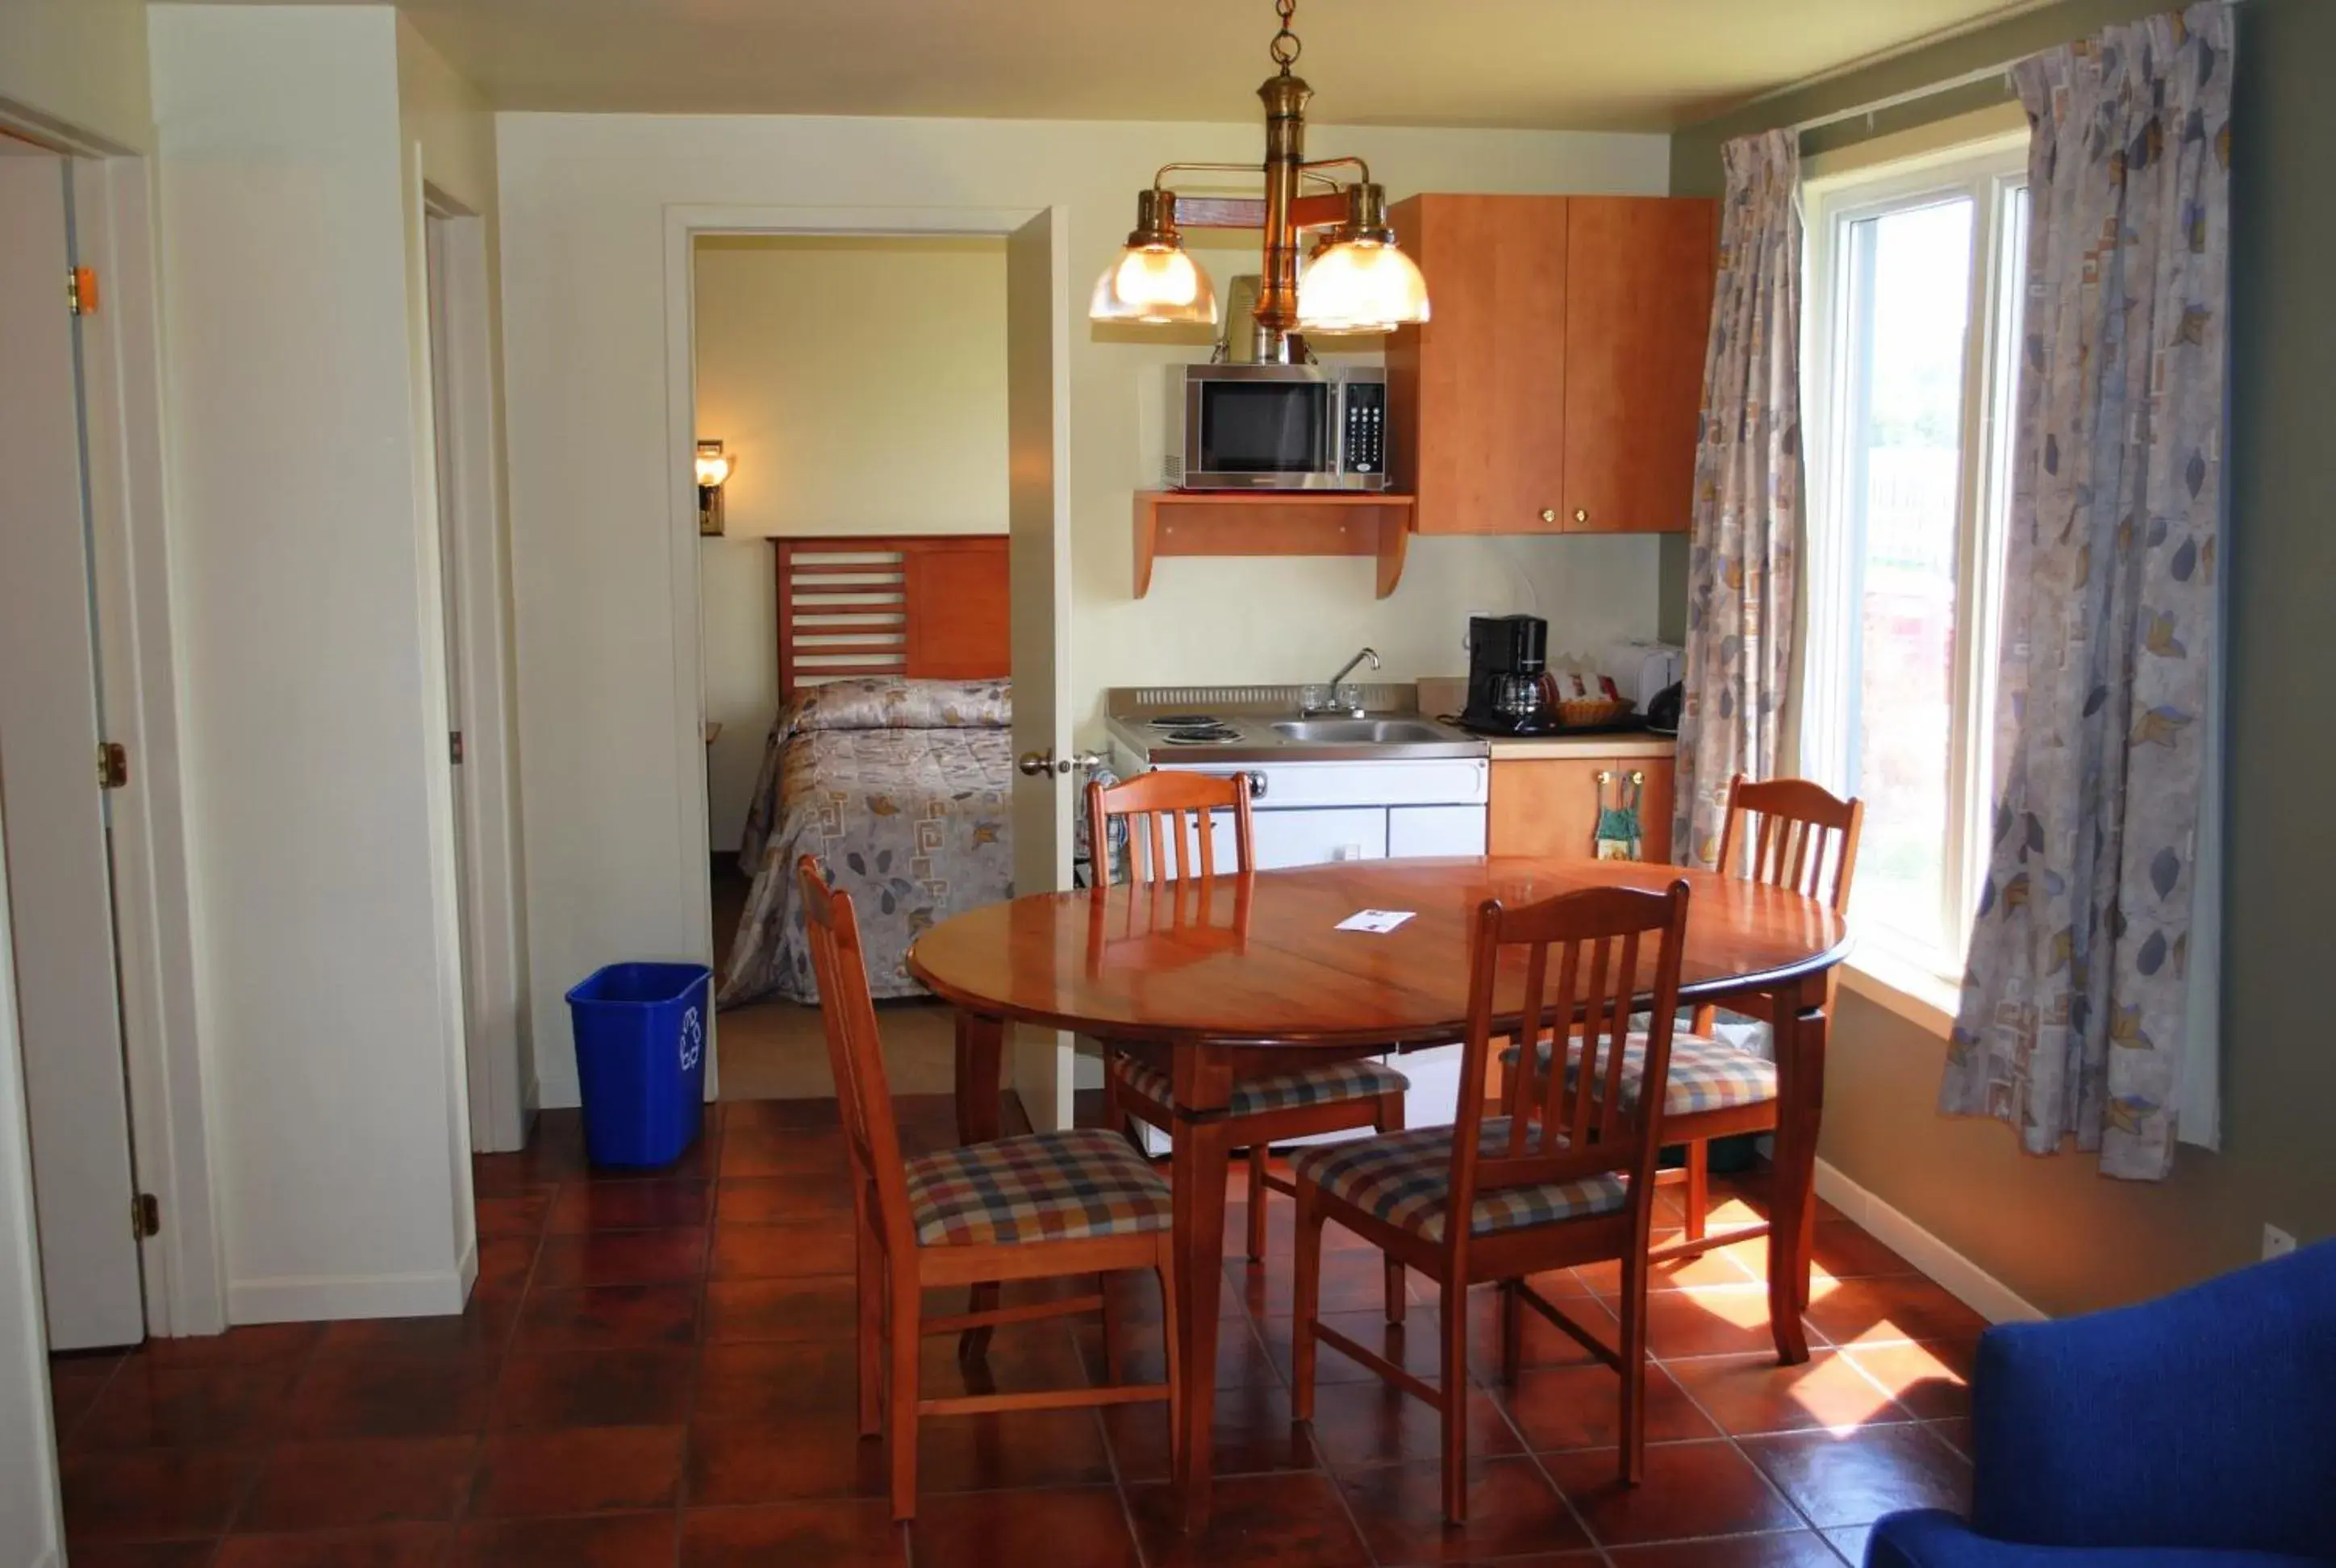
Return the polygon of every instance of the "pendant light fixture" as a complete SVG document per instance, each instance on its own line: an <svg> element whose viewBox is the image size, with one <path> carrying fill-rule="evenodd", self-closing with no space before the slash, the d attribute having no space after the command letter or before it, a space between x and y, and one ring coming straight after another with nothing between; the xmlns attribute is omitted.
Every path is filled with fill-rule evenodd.
<svg viewBox="0 0 2336 1568"><path fill-rule="evenodd" d="M1137 221L1124 249L1096 282L1089 317L1100 322L1217 323L1219 306L1206 273L1183 248L1184 227L1261 229L1263 262L1251 332L1259 361L1289 362L1296 334L1381 332L1428 319L1429 297L1420 270L1397 247L1387 221L1386 196L1360 159L1343 157L1310 161L1304 157L1305 112L1312 89L1291 71L1302 47L1291 27L1296 0L1274 0L1280 24L1268 49L1278 69L1258 90L1265 109L1266 157L1260 164L1182 163L1165 165L1138 199ZM1180 195L1168 183L1172 174L1204 171L1261 176L1265 190L1260 199ZM1299 235L1313 229L1329 230L1325 243L1301 274ZM1344 185L1328 170L1350 168L1359 177ZM1329 188L1312 194L1301 190L1307 180Z"/></svg>
<svg viewBox="0 0 2336 1568"><path fill-rule="evenodd" d="M1174 219L1173 197L1156 189L1140 193L1137 228L1128 236L1125 251L1099 278L1091 304L1090 319L1153 325L1187 322L1217 323L1219 307L1208 277L1185 250Z"/></svg>

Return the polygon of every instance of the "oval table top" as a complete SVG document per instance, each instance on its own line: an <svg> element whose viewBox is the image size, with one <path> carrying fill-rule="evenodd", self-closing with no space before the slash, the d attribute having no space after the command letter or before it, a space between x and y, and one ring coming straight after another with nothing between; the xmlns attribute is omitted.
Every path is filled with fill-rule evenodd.
<svg viewBox="0 0 2336 1568"><path fill-rule="evenodd" d="M1123 1040L1350 1046L1444 1043L1465 1035L1469 940L1476 910L1488 896L1515 905L1587 888L1616 885L1661 890L1683 877L1692 889L1679 992L1683 1002L1759 990L1828 969L1848 950L1847 925L1827 904L1793 891L1698 870L1619 861L1499 857L1357 862L1019 898L958 914L919 937L906 958L910 971L942 998L968 1011ZM1338 923L1366 909L1413 911L1413 918L1386 934L1336 930ZM1496 1009L1511 1016L1522 1007L1523 963L1505 968Z"/></svg>

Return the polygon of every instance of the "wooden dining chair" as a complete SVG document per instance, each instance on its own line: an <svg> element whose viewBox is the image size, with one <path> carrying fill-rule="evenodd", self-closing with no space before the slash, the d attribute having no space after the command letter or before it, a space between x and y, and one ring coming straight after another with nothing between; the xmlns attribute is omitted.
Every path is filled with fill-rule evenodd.
<svg viewBox="0 0 2336 1568"><path fill-rule="evenodd" d="M1154 770L1113 785L1092 781L1087 787L1089 837L1098 866L1111 866L1113 825L1125 824L1128 880L1136 883L1220 875L1214 836L1215 817L1222 813L1232 823L1234 864L1222 874L1244 873L1253 868L1251 811L1248 778ZM1234 1086L1228 1115L1233 1143L1248 1144L1247 1253L1255 1261L1266 1252L1268 1189L1294 1194L1294 1186L1269 1168L1270 1149L1277 1142L1323 1133L1368 1129L1387 1132L1402 1129L1408 1079L1392 1067L1365 1060L1348 1060L1243 1080ZM1105 1081L1107 1126L1122 1129L1131 1117L1173 1134L1175 1107L1172 1078L1161 1066L1106 1041L1111 1053ZM1401 1321L1405 1299L1400 1266L1390 1260L1386 1277L1386 1311L1389 1321Z"/></svg>
<svg viewBox="0 0 2336 1568"><path fill-rule="evenodd" d="M1503 1376L1514 1383L1521 1354L1522 1308L1530 1305L1621 1374L1620 1471L1628 1485L1639 1481L1644 1466L1648 1253L1660 1140L1644 1106L1660 1104L1668 1073L1689 889L1683 879L1666 891L1597 888L1511 909L1489 899L1479 909L1472 939L1468 1032L1455 1123L1301 1151L1293 1161L1299 1213L1293 1341L1294 1415L1311 1420L1319 1344L1328 1344L1436 1408L1441 1416L1444 1514L1456 1524L1467 1513L1468 1287L1487 1281L1500 1283ZM1440 1378L1433 1385L1319 1320L1324 1224L1333 1220L1439 1285ZM1575 1074L1508 1073L1498 1115L1486 1114L1496 1016L1514 1016L1554 1030L1589 1066ZM1611 1260L1621 1265L1617 1343L1571 1318L1526 1283L1530 1274ZM1645 997L1652 1011L1644 1039L1632 1033L1632 1009Z"/></svg>
<svg viewBox="0 0 2336 1568"><path fill-rule="evenodd" d="M856 915L848 894L831 889L816 861L806 854L797 863L831 1062L834 1071L852 1167L858 1295L856 1366L860 1434L887 1437L893 1517L913 1516L920 1417L1168 1400L1173 1431L1178 1416L1175 1294L1172 1287L1171 1193L1167 1183L1116 1134L1096 1129L1042 1133L905 1157L900 1144ZM1107 1366L1115 1373L1122 1358L1107 1280L1097 1292L998 1307L993 1290L1001 1281L1143 1271L1156 1273L1162 1291L1168 1361L1166 1382L920 1398L920 1349L921 1338L1081 1312L1102 1313ZM963 1314L925 1316L924 1290L956 1286L993 1289Z"/></svg>
<svg viewBox="0 0 2336 1568"><path fill-rule="evenodd" d="M1722 873L1796 891L1845 913L1853 881L1862 824L1863 801L1840 799L1814 783L1794 777L1754 782L1738 774L1731 778L1716 866ZM1708 1235L1709 1141L1714 1137L1774 1132L1777 1106L1776 1065L1716 1037L1717 1009L1708 1003L1695 1009L1689 1033L1676 1042L1666 1138L1684 1146L1684 1164L1664 1178L1683 1184L1684 1240L1660 1255L1680 1257L1767 1234L1766 1223L1733 1228L1717 1239ZM1764 998L1747 998L1735 1010L1776 1027Z"/></svg>

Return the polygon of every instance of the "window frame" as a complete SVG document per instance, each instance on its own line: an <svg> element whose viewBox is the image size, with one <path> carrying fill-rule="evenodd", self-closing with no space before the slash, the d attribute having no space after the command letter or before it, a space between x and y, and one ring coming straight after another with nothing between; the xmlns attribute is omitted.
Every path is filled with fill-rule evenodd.
<svg viewBox="0 0 2336 1568"><path fill-rule="evenodd" d="M1850 444L1839 438L1838 412L1854 406L1857 355L1848 352L1854 293L1851 235L1854 223L1962 197L1973 203L1956 502L1955 605L1948 803L1936 942L1870 921L1861 924L1861 969L1878 969L1924 1000L1951 1006L1985 871L1996 768L1992 743L2006 520L2017 416L2020 312L2024 288L2025 227L2014 221L2028 181L2028 134L2024 129L1806 180L1801 193L1807 237L1803 344L1807 518L1806 590L1797 736L1800 772L1846 794L1862 677L1862 541L1846 538Z"/></svg>

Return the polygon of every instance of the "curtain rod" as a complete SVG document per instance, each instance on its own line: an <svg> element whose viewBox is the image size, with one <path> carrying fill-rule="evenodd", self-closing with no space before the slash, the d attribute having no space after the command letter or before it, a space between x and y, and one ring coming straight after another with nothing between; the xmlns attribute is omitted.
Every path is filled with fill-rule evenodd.
<svg viewBox="0 0 2336 1568"><path fill-rule="evenodd" d="M1816 129L1864 117L1869 117L1905 105L1945 95L1993 78L2001 78L2009 89L2011 69L2016 60L1981 68L1855 106L1815 116L1795 122L1790 129L1802 135Z"/></svg>
<svg viewBox="0 0 2336 1568"><path fill-rule="evenodd" d="M1793 123L1790 128L1798 134L1953 93L1999 76L2005 81L2008 98L2010 94L2010 72L2020 62L2037 53L2032 51L2020 56L1845 109L1816 115ZM2235 13L2247 0L2222 0ZM2177 5L2168 10L2183 9Z"/></svg>

